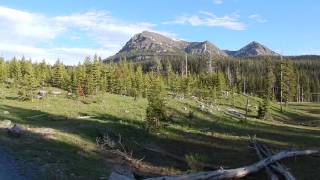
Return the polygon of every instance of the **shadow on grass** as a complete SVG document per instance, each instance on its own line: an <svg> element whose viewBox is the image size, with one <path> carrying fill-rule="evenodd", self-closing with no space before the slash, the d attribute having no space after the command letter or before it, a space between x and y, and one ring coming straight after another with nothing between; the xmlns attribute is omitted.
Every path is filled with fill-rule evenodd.
<svg viewBox="0 0 320 180"><path fill-rule="evenodd" d="M249 121L245 122L238 122L225 115L220 116L210 113L205 113L204 116L209 118L204 119L196 115L192 118L188 118L185 112L175 109L170 109L170 112L177 115L179 121L172 121L169 126L162 130L153 133L149 133L144 130L144 122L125 118L121 118L107 114L95 114L97 117L90 119L69 119L63 116L57 117L54 115L36 110L25 109L9 106L0 106L0 109L9 111L10 115L0 115L0 118L9 119L15 123L23 124L38 127L45 127L54 129L71 134L77 135L89 141L94 143L96 137L101 135L106 132L111 131L115 133L119 133L126 139L126 145L133 149L134 155L138 158L145 157L144 162L157 166L166 167L173 167L182 170L189 169L185 163L173 160L160 154L147 151L141 147L148 145L160 148L183 158L187 154L200 154L206 156L207 162L216 165L223 165L229 167L237 167L251 163L256 161L257 159L254 153L248 151L248 142L243 138L238 138L238 136L257 135L258 138L265 140L269 142L275 141L287 143L291 146L299 147L314 146L320 146L320 131L314 131L271 125ZM43 145L32 144L29 146L21 146L22 153L29 150L39 153L38 160L50 164L51 158L46 159L47 155L45 153L47 149L54 149L55 159L61 161L62 166L58 163L59 168L65 169L63 164L71 163L71 170L66 166L67 174L74 174L73 170L86 176L89 170L94 174L101 174L91 169L101 170L100 164L96 162L101 162L101 156L93 157L83 154L80 148L61 141L40 137L39 142L43 142ZM189 106L193 112L201 113L196 107ZM42 114L40 118L26 118ZM188 128L195 129L197 132L189 132ZM138 142L142 146L135 146L133 142ZM77 163L80 159L87 158L81 163ZM216 132L224 136L215 136ZM201 131L206 128L206 132ZM65 157L68 161L64 161Z"/></svg>
<svg viewBox="0 0 320 180"><path fill-rule="evenodd" d="M0 129L0 143L13 153L21 170L22 175L27 179L37 180L48 179L97 179L100 177L106 177L110 173L108 169L104 168L104 161L99 158L98 154L85 152L79 147L62 141L55 138L49 138L43 135L26 130L25 131L24 135L19 138L13 138L8 136L5 129Z"/></svg>

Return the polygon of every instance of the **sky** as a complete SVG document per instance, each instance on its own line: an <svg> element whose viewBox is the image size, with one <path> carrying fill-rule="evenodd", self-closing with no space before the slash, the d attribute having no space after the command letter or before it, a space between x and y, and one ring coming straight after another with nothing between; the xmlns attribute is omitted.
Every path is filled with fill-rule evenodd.
<svg viewBox="0 0 320 180"><path fill-rule="evenodd" d="M258 41L273 50L285 55L320 54L320 1L312 0L208 0L92 0L48 0L44 1L34 0L0 0L0 56L10 60L13 56L31 58L35 61L45 60L50 63L54 63L57 59L61 59L65 64L76 64L83 61L86 56L98 55L105 58L118 52L121 48L132 36L145 30L161 33L175 39L191 41L202 41L209 40L221 49L237 50L252 41Z"/></svg>

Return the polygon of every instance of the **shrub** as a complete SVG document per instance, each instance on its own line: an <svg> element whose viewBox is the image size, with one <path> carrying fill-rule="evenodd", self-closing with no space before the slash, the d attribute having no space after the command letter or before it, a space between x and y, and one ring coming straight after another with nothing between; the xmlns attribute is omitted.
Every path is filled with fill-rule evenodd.
<svg viewBox="0 0 320 180"><path fill-rule="evenodd" d="M205 162L207 159L207 157L199 154L187 154L186 156L185 154L185 159L188 165L191 169L193 171L202 171L204 168L201 164Z"/></svg>

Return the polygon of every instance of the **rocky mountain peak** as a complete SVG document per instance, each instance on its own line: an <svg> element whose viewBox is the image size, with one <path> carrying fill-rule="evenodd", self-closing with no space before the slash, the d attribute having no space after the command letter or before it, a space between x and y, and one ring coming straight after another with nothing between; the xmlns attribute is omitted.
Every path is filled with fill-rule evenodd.
<svg viewBox="0 0 320 180"><path fill-rule="evenodd" d="M258 42L254 41L251 42L247 45L237 51L231 51L227 50L223 51L210 42L209 41L197 42L190 42L179 40L175 40L171 38L161 34L154 32L146 31L137 34L132 37L118 53L111 58L118 58L123 55L127 56L129 54L134 56L138 60L142 60L150 58L153 56L160 55L171 54L169 55L181 54L179 55L186 53L196 55L209 55L212 57L226 57L230 56L235 57L243 57L266 56L270 56L279 55Z"/></svg>
<svg viewBox="0 0 320 180"><path fill-rule="evenodd" d="M276 53L258 42L254 41L250 43L234 53L234 56L240 57L244 57L261 56L271 56L280 55Z"/></svg>

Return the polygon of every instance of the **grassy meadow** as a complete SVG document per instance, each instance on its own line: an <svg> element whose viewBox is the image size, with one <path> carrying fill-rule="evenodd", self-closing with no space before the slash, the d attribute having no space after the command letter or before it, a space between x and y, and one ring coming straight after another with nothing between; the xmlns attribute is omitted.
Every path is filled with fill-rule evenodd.
<svg viewBox="0 0 320 180"><path fill-rule="evenodd" d="M163 129L150 133L145 130L145 111L147 104L147 100L142 98L135 99L130 97L108 94L101 94L83 99L66 98L66 91L57 97L50 95L41 100L27 101L19 101L15 90L1 87L0 98L0 143L9 149L15 156L25 172L33 174L35 179L106 179L115 166L120 164L119 159L107 153L96 146L96 137L108 132L120 133L136 159L145 158L141 161L150 168L145 168L144 173L152 175L169 174L177 174L191 170L188 164L157 153L151 152L140 147L149 147L159 149L183 158L187 155L201 156L200 160L205 163L226 168L234 168L253 163L258 160L254 150L248 147L249 136L256 136L258 140L274 150L320 148L320 104L310 103L299 103L289 104L281 114L279 104L272 104L272 120L262 120L256 119L257 109L260 99L256 97L249 97L249 111L247 121L227 112L231 108L245 115L247 97L238 94L234 97L230 96L217 100L201 109L199 102L193 98L179 99L168 95L166 99L168 116L170 120ZM298 179L313 179L319 175L320 169L320 157L313 156L292 159L284 161ZM5 124L7 119L22 126L26 129L26 133L20 138L12 138L6 135ZM263 179L267 177L260 174L246 177L250 179L257 177ZM82 115L94 116L87 119L78 118Z"/></svg>

